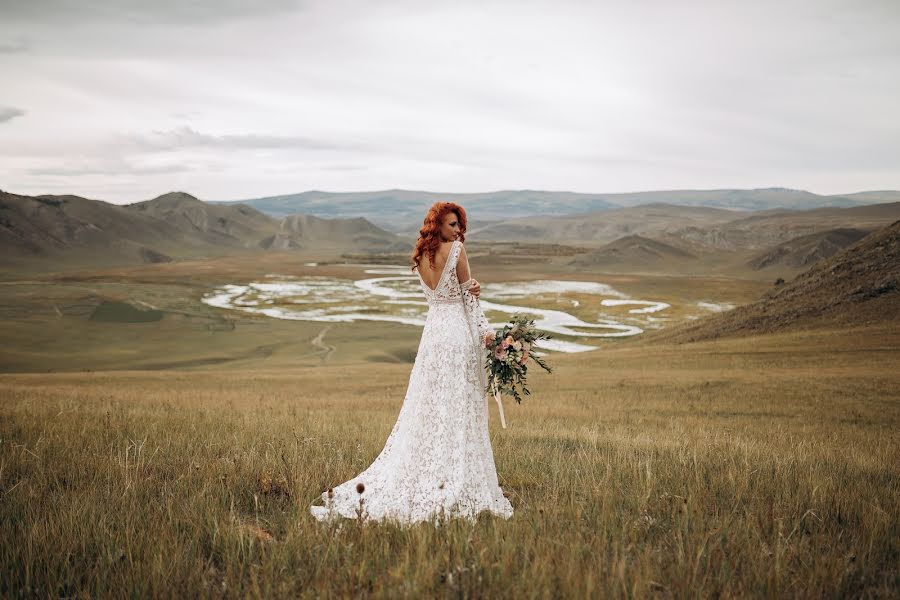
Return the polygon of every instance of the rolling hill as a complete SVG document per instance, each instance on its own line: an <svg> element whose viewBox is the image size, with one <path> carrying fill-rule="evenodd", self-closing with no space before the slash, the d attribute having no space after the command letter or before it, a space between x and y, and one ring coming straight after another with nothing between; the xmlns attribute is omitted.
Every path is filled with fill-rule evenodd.
<svg viewBox="0 0 900 600"><path fill-rule="evenodd" d="M23 196L0 191L0 246L3 250L4 263L21 265L44 262L84 262L97 261L102 264L108 264L112 256L118 257L126 262L158 262L170 260L168 254L183 246L182 238L165 223L149 216L135 214L123 207L75 196Z"/></svg>
<svg viewBox="0 0 900 600"><path fill-rule="evenodd" d="M719 208L695 207L656 203L624 208L558 217L512 219L471 231L472 239L513 241L526 239L532 241L603 245L628 235L648 236L681 230L686 227L706 228L735 220L745 214Z"/></svg>
<svg viewBox="0 0 900 600"><path fill-rule="evenodd" d="M172 261L238 253L299 248L311 252L330 254L346 252L385 252L406 251L412 244L362 219L320 219L303 215L293 215L284 219L274 219L250 207L238 205L224 206L209 205L186 193L174 192L146 201L124 206L75 196L27 196L0 192L0 248L3 252L0 268L13 271L21 269L52 270Z"/></svg>
<svg viewBox="0 0 900 600"><path fill-rule="evenodd" d="M754 257L748 262L748 266L756 270L771 269L781 267L785 267L789 269L806 269L818 261L832 256L841 250L855 243L871 232L857 229L840 228L798 237L777 245Z"/></svg>
<svg viewBox="0 0 900 600"><path fill-rule="evenodd" d="M160 196L151 200L125 205L126 209L161 220L168 224L175 230L192 240L216 246L257 247L262 239L278 230L280 225L279 221L249 206L241 205L220 206L206 203L189 194L182 192L172 192Z"/></svg>
<svg viewBox="0 0 900 600"><path fill-rule="evenodd" d="M877 323L900 323L900 220L866 236L856 243L797 276L793 281L774 288L758 301L666 331L651 335L648 339L680 343L725 337L828 326L844 326Z"/></svg>
<svg viewBox="0 0 900 600"><path fill-rule="evenodd" d="M470 232L474 241L527 240L533 243L557 243L593 248L569 261L571 266L595 271L661 273L749 277L792 276L860 239L863 235L900 219L900 202L838 208L830 207L802 211L778 209L746 213L714 208L653 204L560 217L512 219Z"/></svg>
<svg viewBox="0 0 900 600"><path fill-rule="evenodd" d="M887 225L900 218L900 202L894 202L846 208L823 208L800 211L786 210L766 211L749 215L724 223L703 227L691 225L672 232L683 239L726 250L749 249L766 249L799 237L840 228L849 228L863 230L873 230Z"/></svg>
<svg viewBox="0 0 900 600"><path fill-rule="evenodd" d="M574 258L569 264L576 267L583 267L604 270L618 270L623 268L627 270L640 269L663 269L675 262L682 262L695 260L696 256L685 250L661 241L634 234L616 240L600 248Z"/></svg>
<svg viewBox="0 0 900 600"><path fill-rule="evenodd" d="M262 246L271 249L302 249L320 251L327 249L358 252L367 251L372 253L395 252L406 252L412 250L412 243L380 228L363 218L333 219L325 219L309 215L298 214L287 216L281 220L278 232L262 241Z"/></svg>

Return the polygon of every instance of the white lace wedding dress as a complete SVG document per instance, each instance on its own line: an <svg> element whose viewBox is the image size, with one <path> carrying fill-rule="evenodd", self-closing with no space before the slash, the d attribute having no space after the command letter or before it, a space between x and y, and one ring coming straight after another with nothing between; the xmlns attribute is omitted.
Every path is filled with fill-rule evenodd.
<svg viewBox="0 0 900 600"><path fill-rule="evenodd" d="M513 508L499 486L488 430L488 411L486 402L482 334L492 330L475 297L467 292L472 280L460 284L456 270L461 242L454 240L437 286L433 290L419 277L429 308L405 397L396 422L381 452L370 466L356 477L322 494L322 506L311 505L310 511L319 520L341 517L357 518L361 508L367 519L413 523L440 518L462 517L474 520L478 513L485 511L507 518L513 514ZM360 483L365 487L361 495L357 490Z"/></svg>

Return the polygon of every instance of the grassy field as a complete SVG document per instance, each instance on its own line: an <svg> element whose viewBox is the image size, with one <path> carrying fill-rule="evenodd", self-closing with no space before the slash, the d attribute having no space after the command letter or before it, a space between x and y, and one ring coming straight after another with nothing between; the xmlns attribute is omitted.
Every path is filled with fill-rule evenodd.
<svg viewBox="0 0 900 600"><path fill-rule="evenodd" d="M554 355L555 374L535 373L525 405L506 405L509 429L501 430L492 405L491 434L500 480L517 513L508 521L483 517L474 527L460 522L402 528L348 521L338 528L316 523L306 510L324 488L354 476L378 454L395 419L409 379L409 363L318 364L313 361L210 365L178 370L3 374L0 378L0 587L1 596L169 596L576 597L896 597L900 590L900 332L895 325L865 329L807 332L676 346L636 342L580 355Z"/></svg>

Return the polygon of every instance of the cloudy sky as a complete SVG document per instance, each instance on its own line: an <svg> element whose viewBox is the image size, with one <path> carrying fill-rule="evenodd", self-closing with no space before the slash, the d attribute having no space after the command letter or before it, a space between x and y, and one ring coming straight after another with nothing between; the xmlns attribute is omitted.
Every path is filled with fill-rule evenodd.
<svg viewBox="0 0 900 600"><path fill-rule="evenodd" d="M316 190L357 191L397 188L450 192L532 189L607 192L676 189L791 187L825 194L900 187L900 3L895 0L730 1L532 1L218 0L0 0L0 189L24 194L69 193L121 203L146 199L177 189L208 199L236 199Z"/></svg>

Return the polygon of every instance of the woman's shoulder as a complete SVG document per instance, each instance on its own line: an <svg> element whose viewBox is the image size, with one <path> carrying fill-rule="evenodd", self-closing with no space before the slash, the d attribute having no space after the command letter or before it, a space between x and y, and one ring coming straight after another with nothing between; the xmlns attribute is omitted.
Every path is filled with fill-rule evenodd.
<svg viewBox="0 0 900 600"><path fill-rule="evenodd" d="M453 240L446 242L440 242L438 248L439 252L443 255L449 255L454 249L458 247L461 252L463 245L461 241L457 240Z"/></svg>
<svg viewBox="0 0 900 600"><path fill-rule="evenodd" d="M436 250L436 255L445 256L450 256L454 252L457 254L465 254L464 246L462 240L451 240L453 241L440 242Z"/></svg>

